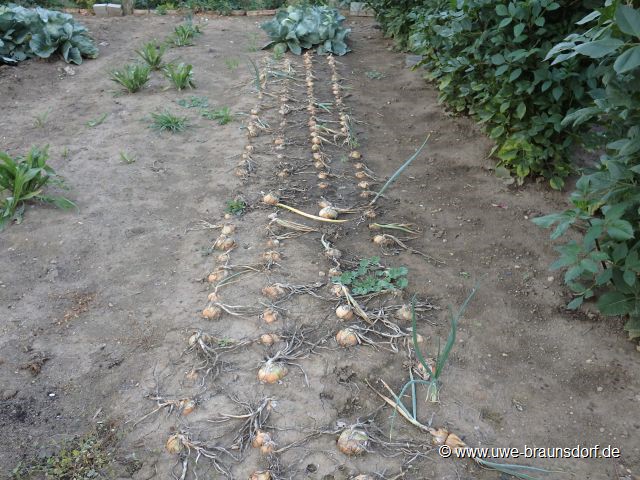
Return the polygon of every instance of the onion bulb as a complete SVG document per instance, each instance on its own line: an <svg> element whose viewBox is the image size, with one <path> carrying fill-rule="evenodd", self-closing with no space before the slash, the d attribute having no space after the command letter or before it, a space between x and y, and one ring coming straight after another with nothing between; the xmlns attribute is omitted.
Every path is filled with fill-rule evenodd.
<svg viewBox="0 0 640 480"><path fill-rule="evenodd" d="M277 321L279 315L277 311L273 309L270 308L266 308L261 315L262 319L268 324L271 324Z"/></svg>
<svg viewBox="0 0 640 480"><path fill-rule="evenodd" d="M235 246L235 242L232 237L229 237L223 234L221 234L214 243L213 248L219 250L227 251L231 249Z"/></svg>
<svg viewBox="0 0 640 480"><path fill-rule="evenodd" d="M342 285L338 284L334 284L331 289L332 293L337 297L342 297L344 292L343 293Z"/></svg>
<svg viewBox="0 0 640 480"><path fill-rule="evenodd" d="M313 159L317 161L321 161L322 159L322 154L318 152L314 153L313 154Z"/></svg>
<svg viewBox="0 0 640 480"><path fill-rule="evenodd" d="M262 294L267 297L273 300L275 300L281 297L285 294L285 291L281 286L277 285L269 285L271 286L264 287L262 290Z"/></svg>
<svg viewBox="0 0 640 480"><path fill-rule="evenodd" d="M218 296L216 292L211 292L210 294L209 292L207 299L211 302L216 302L219 300Z"/></svg>
<svg viewBox="0 0 640 480"><path fill-rule="evenodd" d="M450 433L446 430L442 428L436 430L431 433L432 437L432 442L436 445L444 445L449 434Z"/></svg>
<svg viewBox="0 0 640 480"><path fill-rule="evenodd" d="M317 170L321 170L325 168L325 163L320 160L318 160L314 162L314 166Z"/></svg>
<svg viewBox="0 0 640 480"><path fill-rule="evenodd" d="M346 455L352 456L361 454L365 452L369 441L369 436L364 430L360 430L353 428L348 428L343 431L338 438L337 443L339 450Z"/></svg>
<svg viewBox="0 0 640 480"><path fill-rule="evenodd" d="M270 471L256 471L251 474L248 480L273 480L273 476L272 478Z"/></svg>
<svg viewBox="0 0 640 480"><path fill-rule="evenodd" d="M277 448L277 444L274 441L270 440L264 443L260 448L261 453L264 455L272 455Z"/></svg>
<svg viewBox="0 0 640 480"><path fill-rule="evenodd" d="M236 167L234 170L234 175L241 178L246 176L247 174L246 170L242 167Z"/></svg>
<svg viewBox="0 0 640 480"><path fill-rule="evenodd" d="M284 138L280 137L276 137L274 140L274 144L277 145L284 145L285 141Z"/></svg>
<svg viewBox="0 0 640 480"><path fill-rule="evenodd" d="M183 448L183 436L180 434L174 434L170 436L165 445L167 451L172 454L177 454L181 452Z"/></svg>
<svg viewBox="0 0 640 480"><path fill-rule="evenodd" d="M362 170L366 168L366 165L364 163L360 162L354 164L354 167L359 170Z"/></svg>
<svg viewBox="0 0 640 480"><path fill-rule="evenodd" d="M202 317L209 320L213 320L219 318L222 313L222 309L219 307L215 305L203 309L202 313Z"/></svg>
<svg viewBox="0 0 640 480"><path fill-rule="evenodd" d="M279 252L275 251L268 251L263 253L262 257L265 261L272 262L277 262L281 260L281 256Z"/></svg>
<svg viewBox="0 0 640 480"><path fill-rule="evenodd" d="M275 363L267 362L259 369L258 374L258 378L260 382L265 383L272 384L277 382L281 380L288 373L288 369L284 364L280 363Z"/></svg>
<svg viewBox="0 0 640 480"><path fill-rule="evenodd" d="M336 219L338 216L338 211L333 208L328 206L323 208L319 211L319 216L323 218L330 219Z"/></svg>
<svg viewBox="0 0 640 480"><path fill-rule="evenodd" d="M316 145L320 145L322 142L320 138L318 137L313 137L311 141L312 144Z"/></svg>
<svg viewBox="0 0 640 480"><path fill-rule="evenodd" d="M345 321L349 321L353 319L354 315L352 307L348 305L344 304L345 305L339 305L336 309L336 316L340 319Z"/></svg>
<svg viewBox="0 0 640 480"><path fill-rule="evenodd" d="M184 399L180 401L180 405L182 410L181 412L183 416L187 416L188 415L194 411L196 407L196 403L194 400L188 399Z"/></svg>
<svg viewBox="0 0 640 480"><path fill-rule="evenodd" d="M232 224L226 224L222 227L221 232L221 233L225 235L229 235L235 232L236 228L236 226Z"/></svg>
<svg viewBox="0 0 640 480"><path fill-rule="evenodd" d="M255 148L253 145L249 144L245 146L245 150L249 153L250 153L254 152Z"/></svg>
<svg viewBox="0 0 640 480"><path fill-rule="evenodd" d="M375 235L372 240L376 245L381 246L387 246L393 243L393 240L392 240L385 235Z"/></svg>
<svg viewBox="0 0 640 480"><path fill-rule="evenodd" d="M363 171L358 171L355 173L355 177L359 179L363 179L368 177L368 175Z"/></svg>
<svg viewBox="0 0 640 480"><path fill-rule="evenodd" d="M339 268L333 267L331 268L330 268L328 273L329 277L334 277L339 276L343 273L342 272Z"/></svg>
<svg viewBox="0 0 640 480"><path fill-rule="evenodd" d="M354 330L350 328L346 328L339 331L338 332L335 337L338 344L342 347L350 347L359 344L359 340Z"/></svg>
<svg viewBox="0 0 640 480"><path fill-rule="evenodd" d="M251 125L247 127L247 130L249 137L256 137L258 134L258 132L255 126Z"/></svg>
<svg viewBox="0 0 640 480"><path fill-rule="evenodd" d="M316 144L313 144L311 147L312 152L319 152L321 149L320 145Z"/></svg>
<svg viewBox="0 0 640 480"><path fill-rule="evenodd" d="M251 109L250 112L251 115L257 115L259 114L259 110L254 108L255 109Z"/></svg>
<svg viewBox="0 0 640 480"><path fill-rule="evenodd" d="M358 160L362 157L361 156L360 152L356 151L353 151L349 154L349 158L356 160Z"/></svg>
<svg viewBox="0 0 640 480"><path fill-rule="evenodd" d="M362 198L368 198L374 195L375 194L373 191L367 190L365 190L361 192L359 196Z"/></svg>
<svg viewBox="0 0 640 480"><path fill-rule="evenodd" d="M317 185L319 189L320 189L324 190L329 188L329 183L325 182L319 182Z"/></svg>
<svg viewBox="0 0 640 480"><path fill-rule="evenodd" d="M376 211L372 209L369 209L364 212L365 217L366 217L370 219L375 219L377 216Z"/></svg>
<svg viewBox="0 0 640 480"><path fill-rule="evenodd" d="M373 231L377 231L381 230L381 226L380 225L375 223L372 223L368 225L368 228Z"/></svg>
<svg viewBox="0 0 640 480"><path fill-rule="evenodd" d="M258 448L260 447L267 442L273 441L271 440L270 434L262 430L257 430L255 436L254 436L251 444L253 448Z"/></svg>
<svg viewBox="0 0 640 480"><path fill-rule="evenodd" d="M275 194L271 192L270 192L265 195L264 195L262 200L264 204L271 205L275 205L279 203L279 197Z"/></svg>
<svg viewBox="0 0 640 480"><path fill-rule="evenodd" d="M279 341L279 339L278 335L270 333L266 333L268 334L262 334L259 339L259 342L264 345L270 346Z"/></svg>
<svg viewBox="0 0 640 480"><path fill-rule="evenodd" d="M280 241L279 240L274 238L275 239L269 239L266 244L267 247L270 248L276 248L280 245Z"/></svg>
<svg viewBox="0 0 640 480"><path fill-rule="evenodd" d="M218 268L213 272L208 275L207 280L210 283L216 283L223 279L228 275L228 271L226 269L222 268Z"/></svg>
<svg viewBox="0 0 640 480"><path fill-rule="evenodd" d="M357 184L359 188L367 190L370 186L370 183L366 181L362 181Z"/></svg>
<svg viewBox="0 0 640 480"><path fill-rule="evenodd" d="M396 318L406 321L412 321L412 310L410 305L404 304L401 308L397 310L395 314Z"/></svg>
<svg viewBox="0 0 640 480"><path fill-rule="evenodd" d="M282 179L282 178L286 178L290 176L290 171L287 169L283 169L277 173L277 176Z"/></svg>
<svg viewBox="0 0 640 480"><path fill-rule="evenodd" d="M227 263L230 259L230 254L225 252L217 256L217 261L221 263Z"/></svg>
<svg viewBox="0 0 640 480"><path fill-rule="evenodd" d="M329 176L328 172L324 171L322 171L318 173L317 177L322 180L327 179Z"/></svg>

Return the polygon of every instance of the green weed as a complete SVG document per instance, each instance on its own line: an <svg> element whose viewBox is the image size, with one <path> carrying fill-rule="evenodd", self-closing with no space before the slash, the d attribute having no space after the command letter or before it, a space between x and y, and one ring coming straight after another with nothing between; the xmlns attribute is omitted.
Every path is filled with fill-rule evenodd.
<svg viewBox="0 0 640 480"><path fill-rule="evenodd" d="M179 133L184 131L189 125L186 117L177 116L167 111L159 113L151 113L151 128L159 132L168 131L172 133Z"/></svg>
<svg viewBox="0 0 640 480"><path fill-rule="evenodd" d="M149 81L150 69L148 65L127 65L119 70L112 71L110 75L111 80L117 83L126 89L130 93L134 93L138 91Z"/></svg>
<svg viewBox="0 0 640 480"><path fill-rule="evenodd" d="M43 191L46 186L51 185L63 186L62 180L47 163L49 156L47 145L43 148L32 147L26 156L13 158L5 152L0 152L0 194L2 194L0 202L0 232L12 219L21 224L26 201L34 200L49 203L63 209L75 207L74 203L64 197L43 195Z"/></svg>
<svg viewBox="0 0 640 480"><path fill-rule="evenodd" d="M129 164L135 163L136 159L135 156L131 155L124 151L119 152L119 154L122 163Z"/></svg>
<svg viewBox="0 0 640 480"><path fill-rule="evenodd" d="M246 211L247 205L245 201L241 199L236 199L234 200L228 200L226 203L225 213L238 216L242 215Z"/></svg>
<svg viewBox="0 0 640 480"><path fill-rule="evenodd" d="M48 110L40 114L37 114L34 119L34 126L37 128L44 128L48 119L49 113L50 115L51 110Z"/></svg>
<svg viewBox="0 0 640 480"><path fill-rule="evenodd" d="M200 97L196 96L191 96L187 99L180 99L177 101L178 105L186 108L190 108L205 109L209 107L209 102L208 97L204 96Z"/></svg>
<svg viewBox="0 0 640 480"><path fill-rule="evenodd" d="M406 267L388 268L381 265L379 257L375 256L370 258L365 258L360 261L358 266L355 270L345 271L338 277L333 280L336 283L344 285L348 287L353 295L363 295L385 291L396 290L400 290L404 288L408 285L407 275L409 270Z"/></svg>
<svg viewBox="0 0 640 480"><path fill-rule="evenodd" d="M224 60L227 69L233 72L234 71L239 67L239 60L235 58L228 58Z"/></svg>
<svg viewBox="0 0 640 480"><path fill-rule="evenodd" d="M377 80L381 79L385 77L385 74L381 72L373 70L374 71L369 71L365 72L365 74L369 79L373 80Z"/></svg>
<svg viewBox="0 0 640 480"><path fill-rule="evenodd" d="M195 88L195 84L193 81L193 76L192 65L181 63L177 65L171 63L166 65L166 66L163 70L165 77L169 79L176 89L180 91L187 88Z"/></svg>
<svg viewBox="0 0 640 480"><path fill-rule="evenodd" d="M192 23L188 22L177 26L174 30L172 41L173 45L180 47L193 45L192 41L194 37L200 34L201 32L198 26L194 26Z"/></svg>
<svg viewBox="0 0 640 480"><path fill-rule="evenodd" d="M108 113L103 113L100 117L87 121L86 124L88 127L93 128L102 124L108 116Z"/></svg>
<svg viewBox="0 0 640 480"><path fill-rule="evenodd" d="M210 120L216 120L219 125L224 125L230 123L235 118L231 112L229 107L223 107L216 110L202 110L201 113L202 116Z"/></svg>
<svg viewBox="0 0 640 480"><path fill-rule="evenodd" d="M141 49L135 51L137 55L141 57L149 68L152 70L157 70L161 69L163 65L162 61L162 57L165 51L165 46L159 46L154 42L149 42L144 44Z"/></svg>

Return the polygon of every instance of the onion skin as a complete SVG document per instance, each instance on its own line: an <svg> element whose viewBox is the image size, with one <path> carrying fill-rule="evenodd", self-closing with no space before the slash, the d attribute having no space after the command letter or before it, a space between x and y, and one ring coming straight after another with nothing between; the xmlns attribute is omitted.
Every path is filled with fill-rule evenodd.
<svg viewBox="0 0 640 480"><path fill-rule="evenodd" d="M267 297L273 300L275 300L281 297L285 294L285 290L281 287L278 285L273 285L265 287L262 290L262 294Z"/></svg>
<svg viewBox="0 0 640 480"><path fill-rule="evenodd" d="M258 380L262 383L273 384L278 382L285 377L288 372L287 368L284 364L278 363L273 363L267 362L259 369L258 374Z"/></svg>
<svg viewBox="0 0 640 480"><path fill-rule="evenodd" d="M170 436L165 445L167 451L172 454L179 454L184 448L183 444L182 439L183 438L181 434L174 434Z"/></svg>
<svg viewBox="0 0 640 480"><path fill-rule="evenodd" d="M258 430L252 441L252 447L257 448L259 448L264 444L271 441L271 436L266 432L262 430Z"/></svg>
<svg viewBox="0 0 640 480"><path fill-rule="evenodd" d="M206 308L202 311L202 317L209 320L214 320L220 317L222 313L222 309L219 307L214 305Z"/></svg>
<svg viewBox="0 0 640 480"><path fill-rule="evenodd" d="M277 448L277 444L274 441L270 440L264 443L260 448L261 453L264 455L272 455Z"/></svg>
<svg viewBox="0 0 640 480"><path fill-rule="evenodd" d="M369 436L365 431L352 428L348 428L343 431L338 438L337 445L340 451L346 455L351 456L359 455L365 452L369 441Z"/></svg>
<svg viewBox="0 0 640 480"><path fill-rule="evenodd" d="M344 321L349 321L353 319L354 315L353 309L348 305L341 305L336 308L336 316L340 319Z"/></svg>
<svg viewBox="0 0 640 480"><path fill-rule="evenodd" d="M325 207L320 210L319 215L320 217L328 219L337 219L338 215L338 211L331 207Z"/></svg>
<svg viewBox="0 0 640 480"><path fill-rule="evenodd" d="M359 340L357 336L354 331L350 328L346 328L339 331L336 335L336 340L338 344L342 347L350 347L359 344Z"/></svg>

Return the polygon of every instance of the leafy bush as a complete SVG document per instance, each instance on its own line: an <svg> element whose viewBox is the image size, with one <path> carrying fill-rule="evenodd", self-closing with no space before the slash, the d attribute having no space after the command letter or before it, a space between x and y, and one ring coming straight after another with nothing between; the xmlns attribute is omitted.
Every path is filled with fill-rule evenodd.
<svg viewBox="0 0 640 480"><path fill-rule="evenodd" d="M576 309L587 299L598 295L597 306L604 315L630 315L626 327L631 338L640 338L640 211L640 10L617 2L608 2L607 6L594 11L580 21L578 25L596 24L584 32L572 34L553 48L549 54L556 64L569 62L578 57L589 59L588 67L597 79L588 93L592 100L590 104L568 114L563 122L579 128L586 145L604 151L597 166L585 172L570 197L572 209L534 219L535 224L546 227L558 224L550 237L554 239L562 237L572 225L584 233L581 241L572 240L559 247L560 258L553 264L552 268L567 268L564 281L575 294L567 308Z"/></svg>
<svg viewBox="0 0 640 480"><path fill-rule="evenodd" d="M0 152L0 207L0 231L5 228L8 223L15 219L20 224L24 212L25 202L35 200L53 204L60 208L68 208L75 207L74 203L62 197L43 195L43 189L48 185L62 185L62 181L47 163L49 156L47 147L42 148L32 147L28 154L24 157L13 158L4 152Z"/></svg>
<svg viewBox="0 0 640 480"><path fill-rule="evenodd" d="M351 30L341 26L345 19L336 9L324 6L290 6L286 9L279 11L273 19L262 24L261 28L267 33L272 41L263 48L269 48L273 47L276 52L283 53L288 49L297 55L301 54L303 49L308 49L317 45L318 54L332 53L338 55L343 55L350 51L346 43L346 39Z"/></svg>
<svg viewBox="0 0 640 480"><path fill-rule="evenodd" d="M98 50L93 41L87 34L87 29L74 21L72 15L40 8L29 9L11 4L6 6L0 6L0 62L9 63L16 63L31 58L49 58L55 53L59 53L67 63L82 64L82 57L96 58Z"/></svg>

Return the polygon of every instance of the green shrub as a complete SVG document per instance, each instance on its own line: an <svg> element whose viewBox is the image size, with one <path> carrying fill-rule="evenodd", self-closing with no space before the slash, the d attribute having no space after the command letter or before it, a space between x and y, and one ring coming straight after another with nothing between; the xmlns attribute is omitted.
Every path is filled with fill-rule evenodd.
<svg viewBox="0 0 640 480"><path fill-rule="evenodd" d="M631 338L640 337L640 207L640 10L612 1L610 6L596 10L580 21L579 25L595 25L583 32L570 35L550 52L549 56L558 64L570 62L576 58L587 59L588 69L592 70L597 80L588 93L592 100L589 105L569 113L563 122L577 127L586 146L604 151L597 166L584 172L570 198L572 209L534 219L535 224L546 227L558 224L550 237L554 239L562 237L572 225L584 234L579 241L572 240L559 247L560 257L551 267L566 268L564 280L575 296L567 308L576 309L587 299L597 296L597 306L604 315L629 315L629 320L625 326Z"/></svg>
<svg viewBox="0 0 640 480"><path fill-rule="evenodd" d="M16 63L31 58L50 58L54 53L58 53L67 63L82 64L82 57L95 58L98 54L98 50L93 41L88 35L85 27L75 22L72 16L68 14L41 8L29 9L11 4L4 6L0 4L0 62L7 63Z"/></svg>

